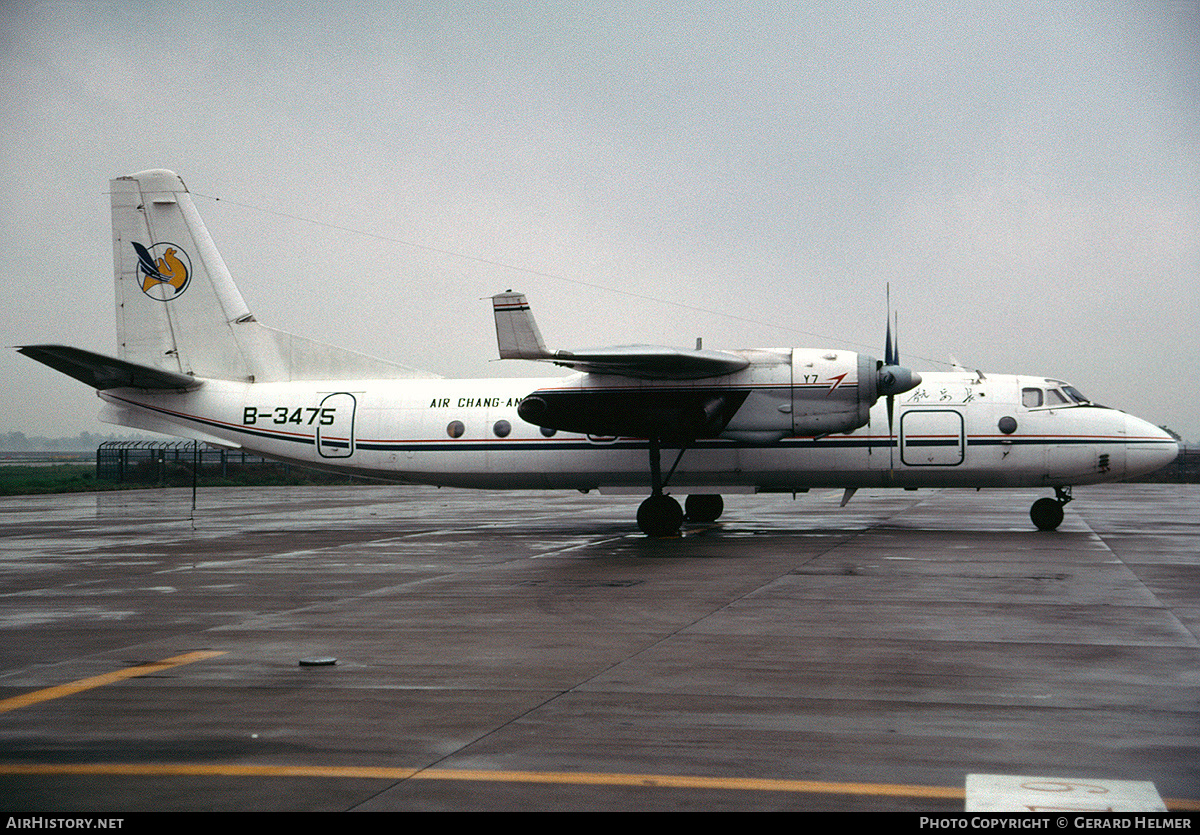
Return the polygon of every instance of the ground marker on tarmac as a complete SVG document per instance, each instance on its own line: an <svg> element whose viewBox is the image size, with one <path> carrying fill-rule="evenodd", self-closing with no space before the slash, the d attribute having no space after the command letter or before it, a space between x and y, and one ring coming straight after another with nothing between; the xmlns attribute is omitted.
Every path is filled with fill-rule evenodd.
<svg viewBox="0 0 1200 835"><path fill-rule="evenodd" d="M1152 782L1102 779L970 774L966 777L966 812L1164 812L1168 810Z"/></svg>

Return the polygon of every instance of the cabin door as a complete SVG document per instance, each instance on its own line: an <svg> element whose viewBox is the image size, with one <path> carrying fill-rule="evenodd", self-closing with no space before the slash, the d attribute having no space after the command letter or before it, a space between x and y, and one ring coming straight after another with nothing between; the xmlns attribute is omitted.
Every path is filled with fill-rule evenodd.
<svg viewBox="0 0 1200 835"><path fill-rule="evenodd" d="M320 403L319 419L315 437L316 450L321 458L348 458L353 455L355 448L355 438L354 423L356 400L352 393L340 392L327 395Z"/></svg>
<svg viewBox="0 0 1200 835"><path fill-rule="evenodd" d="M955 410L925 410L909 409L902 414L900 422L900 450L902 463L907 466L954 466L963 463L965 454L964 420L961 413Z"/></svg>

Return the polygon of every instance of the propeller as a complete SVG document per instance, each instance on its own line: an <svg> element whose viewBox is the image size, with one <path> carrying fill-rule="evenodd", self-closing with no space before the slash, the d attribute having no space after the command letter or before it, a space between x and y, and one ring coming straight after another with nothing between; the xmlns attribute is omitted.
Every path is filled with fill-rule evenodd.
<svg viewBox="0 0 1200 835"><path fill-rule="evenodd" d="M889 431L889 437L893 434L894 420L894 400L896 395L901 394L914 388L922 382L921 374L900 364L900 357L898 331L898 314L896 320L895 334L893 334L892 321L893 314L890 310L890 284L887 289L887 321L885 333L884 361L877 366L877 393L886 396Z"/></svg>

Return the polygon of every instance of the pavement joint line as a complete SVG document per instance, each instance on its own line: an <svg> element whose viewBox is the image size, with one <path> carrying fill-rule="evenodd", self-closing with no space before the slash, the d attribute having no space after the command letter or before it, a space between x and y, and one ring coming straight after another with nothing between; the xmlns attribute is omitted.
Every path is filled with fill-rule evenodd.
<svg viewBox="0 0 1200 835"><path fill-rule="evenodd" d="M6 712L103 686L127 679L150 674L226 654L226 651L201 650L190 652L149 663L126 668L60 685L49 687L6 699L0 701L0 713Z"/></svg>

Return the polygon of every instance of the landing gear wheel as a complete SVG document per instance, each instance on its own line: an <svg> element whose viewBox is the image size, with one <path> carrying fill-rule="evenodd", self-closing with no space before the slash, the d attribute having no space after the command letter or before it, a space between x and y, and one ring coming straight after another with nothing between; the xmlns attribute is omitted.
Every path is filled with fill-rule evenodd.
<svg viewBox="0 0 1200 835"><path fill-rule="evenodd" d="M1030 511L1031 520L1040 531L1053 531L1060 525L1064 517L1063 503L1055 499L1043 498L1034 502Z"/></svg>
<svg viewBox="0 0 1200 835"><path fill-rule="evenodd" d="M687 496L684 504L686 519L691 522L700 523L707 523L715 521L722 514L724 505L723 498L716 494L697 494Z"/></svg>
<svg viewBox="0 0 1200 835"><path fill-rule="evenodd" d="M683 521L683 512L677 500L667 494L651 495L640 504L637 514L637 522L641 531L650 537L665 537L674 535L679 531Z"/></svg>

